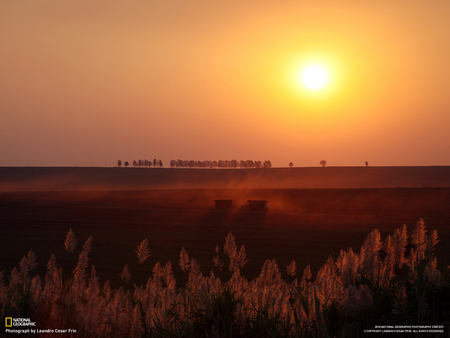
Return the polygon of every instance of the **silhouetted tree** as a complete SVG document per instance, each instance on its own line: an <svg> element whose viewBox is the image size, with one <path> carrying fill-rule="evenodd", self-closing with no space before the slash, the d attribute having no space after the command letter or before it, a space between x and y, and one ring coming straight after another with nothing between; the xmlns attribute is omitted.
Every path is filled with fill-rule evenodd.
<svg viewBox="0 0 450 338"><path fill-rule="evenodd" d="M272 166L271 162L270 160L266 160L265 162L264 160L263 167L266 168L271 168Z"/></svg>
<svg viewBox="0 0 450 338"><path fill-rule="evenodd" d="M326 160L321 160L320 163L321 166L322 164L322 167L325 167L326 163Z"/></svg>
<svg viewBox="0 0 450 338"><path fill-rule="evenodd" d="M157 160L155 158L153 161L153 165L155 168L157 164Z"/></svg>
<svg viewBox="0 0 450 338"><path fill-rule="evenodd" d="M124 164L125 167L128 167L129 166L129 162L125 161Z"/></svg>
<svg viewBox="0 0 450 338"><path fill-rule="evenodd" d="M271 168L272 164L270 160L267 160L263 162L259 161L247 160L220 160L216 161L204 160L183 160L180 159L176 160L170 160L170 168L211 168L209 169L216 168ZM162 167L163 165L162 160L153 159L153 167ZM152 166L152 161L149 161L149 166ZM147 162L144 163L147 165Z"/></svg>
<svg viewBox="0 0 450 338"><path fill-rule="evenodd" d="M163 165L162 160L159 160L159 167L162 167Z"/></svg>
<svg viewBox="0 0 450 338"><path fill-rule="evenodd" d="M369 165L368 161L365 161L365 166L368 167Z"/></svg>
<svg viewBox="0 0 450 338"><path fill-rule="evenodd" d="M289 165L289 167L293 168L292 167L294 166L293 162L290 162Z"/></svg>
<svg viewBox="0 0 450 338"><path fill-rule="evenodd" d="M121 167L122 163L121 159L120 161L119 159L117 162L118 167Z"/></svg>
<svg viewBox="0 0 450 338"><path fill-rule="evenodd" d="M138 166L138 162L135 160L133 160L133 166L136 167Z"/></svg>

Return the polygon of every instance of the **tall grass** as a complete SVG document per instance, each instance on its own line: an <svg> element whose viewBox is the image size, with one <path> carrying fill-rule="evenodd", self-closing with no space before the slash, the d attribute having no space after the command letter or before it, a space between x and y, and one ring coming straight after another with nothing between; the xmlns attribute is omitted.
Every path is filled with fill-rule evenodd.
<svg viewBox="0 0 450 338"><path fill-rule="evenodd" d="M70 278L63 280L62 269L57 266L56 258L52 255L47 265L47 274L42 278L32 273L36 266L36 256L30 251L7 278L0 272L0 319L3 323L5 316L31 318L42 329L55 327L77 329L77 336L90 337L363 337L365 329L373 329L375 325L445 325L448 330L450 314L450 269L439 269L433 250L439 241L436 230L428 233L421 219L410 234L404 225L383 241L378 230L371 231L358 253L352 249L342 250L335 260L331 255L313 279L309 265L299 274L294 260L282 272L275 260L266 260L257 279L249 280L241 275L241 268L247 263L245 247L237 245L234 236L230 233L221 249L218 245L213 259L218 272L227 267L229 278L221 281L212 270L207 276L203 274L197 262L182 247L179 259L179 267L172 267L171 263L155 265L146 284L112 289L108 281L100 285L94 266L89 267L89 254L92 248L92 237L85 242ZM138 261L142 264L150 255L146 238L136 249ZM77 243L74 233L70 230L65 241L66 251L75 251ZM185 282L181 287L177 285L173 272L174 268L183 271ZM120 275L126 284L133 278L127 264Z"/></svg>

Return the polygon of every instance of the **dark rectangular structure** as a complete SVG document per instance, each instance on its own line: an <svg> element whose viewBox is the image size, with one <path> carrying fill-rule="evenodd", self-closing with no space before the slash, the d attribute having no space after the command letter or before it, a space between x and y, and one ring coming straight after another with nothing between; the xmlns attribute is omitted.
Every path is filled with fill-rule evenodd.
<svg viewBox="0 0 450 338"><path fill-rule="evenodd" d="M232 200L215 200L215 208L218 209L228 209L232 207Z"/></svg>
<svg viewBox="0 0 450 338"><path fill-rule="evenodd" d="M268 203L268 201L264 200L248 200L249 206L250 209L255 210L264 210L269 208Z"/></svg>

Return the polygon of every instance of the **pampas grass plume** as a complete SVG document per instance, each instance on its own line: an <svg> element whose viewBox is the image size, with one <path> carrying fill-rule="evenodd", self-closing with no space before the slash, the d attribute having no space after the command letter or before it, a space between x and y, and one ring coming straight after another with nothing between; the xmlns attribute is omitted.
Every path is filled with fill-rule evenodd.
<svg viewBox="0 0 450 338"><path fill-rule="evenodd" d="M131 277L131 274L128 267L128 265L127 263L124 267L123 271L121 272L119 276L126 282L128 283Z"/></svg>
<svg viewBox="0 0 450 338"><path fill-rule="evenodd" d="M65 243L64 241L66 251L71 252L73 252L75 249L77 244L77 240L72 229L73 228L70 228L65 240Z"/></svg>
<svg viewBox="0 0 450 338"><path fill-rule="evenodd" d="M181 268L184 272L187 270L189 270L189 256L187 252L183 246L180 253L180 257L179 264Z"/></svg>
<svg viewBox="0 0 450 338"><path fill-rule="evenodd" d="M137 246L137 250L135 250L135 251L137 255L139 264L143 264L151 255L150 254L148 239L147 238L143 240L140 245Z"/></svg>

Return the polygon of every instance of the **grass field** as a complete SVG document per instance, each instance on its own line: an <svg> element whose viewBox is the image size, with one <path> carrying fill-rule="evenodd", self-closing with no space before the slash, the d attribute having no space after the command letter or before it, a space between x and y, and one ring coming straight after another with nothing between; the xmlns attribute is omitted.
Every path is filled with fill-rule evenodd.
<svg viewBox="0 0 450 338"><path fill-rule="evenodd" d="M96 266L100 279L104 281L108 279L115 285L125 285L118 276L125 264L129 264L133 276L132 283L143 284L148 277L148 272L155 263L177 262L182 246L197 260L205 274L214 269L213 258L215 245L222 245L227 234L231 231L235 235L237 243L245 245L249 262L241 271L249 278L255 277L266 259L276 259L280 266L287 266L293 258L301 270L310 263L314 274L330 255L337 257L341 249L359 248L370 231L378 228L383 237L405 223L411 231L420 218L424 219L428 229L438 231L442 243L438 247L437 255L441 264L450 263L450 221L450 188L399 188L395 189L339 189L211 190L192 189L174 190L88 192L20 192L0 194L0 220L2 228L2 245L0 249L0 268L8 273L31 248L37 256L41 273L45 271L45 265L51 254L55 254L64 270L69 273L78 259L76 255L65 252L62 243L69 229L73 229L80 242L84 242L89 236L93 236L94 249L91 254L91 263ZM144 266L138 265L134 250L144 238L148 238L152 255ZM270 207L267 211L250 211L245 202L249 199L267 199ZM233 199L233 208L225 211L214 209L214 199Z"/></svg>

